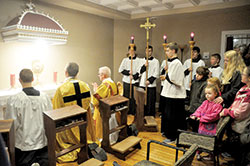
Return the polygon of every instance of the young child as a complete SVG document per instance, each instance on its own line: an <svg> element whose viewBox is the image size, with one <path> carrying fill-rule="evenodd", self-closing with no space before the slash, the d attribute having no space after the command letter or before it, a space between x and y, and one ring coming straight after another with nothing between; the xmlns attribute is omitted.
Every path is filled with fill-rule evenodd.
<svg viewBox="0 0 250 166"><path fill-rule="evenodd" d="M209 73L209 72L208 68L204 67L205 66L201 66L197 68L196 73L196 79L192 82L191 87L190 101L190 105L188 113L188 117L195 112L196 109L206 100L205 93L205 88L207 85L207 81ZM192 131L197 132L198 130L198 125L197 121L191 120L191 118L188 122L189 126L192 127Z"/></svg>
<svg viewBox="0 0 250 166"><path fill-rule="evenodd" d="M216 77L212 77L212 78L207 79L207 85L214 85L218 87L216 88L218 88L220 92L219 96L221 96L221 84L220 79Z"/></svg>
<svg viewBox="0 0 250 166"><path fill-rule="evenodd" d="M208 74L209 76L209 71L206 67L202 66L201 66L197 68L196 73L196 80L193 81L191 85L190 103L190 110L188 110L192 113L194 113L197 108L202 104L202 102L206 100L205 93L205 88L207 84Z"/></svg>
<svg viewBox="0 0 250 166"><path fill-rule="evenodd" d="M206 100L202 104L195 112L195 113L190 116L190 118L195 119L200 121L199 126L198 133L206 135L215 135L216 133L217 120L220 118L219 112L220 113L222 109L223 108L221 104L214 103L213 100L219 95L219 91L217 87L214 85L209 85L205 88ZM198 152L197 156L197 160L201 159L200 152ZM210 155L206 158L203 159L210 160L211 160L211 155Z"/></svg>
<svg viewBox="0 0 250 166"><path fill-rule="evenodd" d="M209 70L211 73L211 77L216 77L220 79L221 79L222 74L223 70L224 69L220 67L220 62L221 58L220 54L216 53L217 54L212 54L210 58L210 62L211 66L209 69Z"/></svg>

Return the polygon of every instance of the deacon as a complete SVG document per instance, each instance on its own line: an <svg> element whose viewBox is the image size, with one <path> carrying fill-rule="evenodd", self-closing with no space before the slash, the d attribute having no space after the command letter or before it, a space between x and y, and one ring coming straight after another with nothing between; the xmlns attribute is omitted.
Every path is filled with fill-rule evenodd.
<svg viewBox="0 0 250 166"><path fill-rule="evenodd" d="M141 60L142 59L137 57L137 54L135 54L136 48L136 46L134 46L134 49L131 49L129 45L128 49L129 53L128 57L123 59L121 64L119 68L119 72L123 75L123 80L122 78L123 84L123 96L128 98L130 99L129 112L127 113L135 115L136 109L136 103L134 97L134 86L139 86L139 73L137 73L140 67ZM132 89L130 89L130 79L132 79ZM131 69L131 58L133 62L132 63L132 72ZM132 90L132 94L130 97L130 90Z"/></svg>
<svg viewBox="0 0 250 166"><path fill-rule="evenodd" d="M95 142L95 134L94 125L90 108L91 97L89 85L84 82L80 80L77 79L77 75L79 71L79 67L77 63L71 62L66 65L65 70L65 74L66 78L64 82L57 90L53 99L53 108L56 109L72 105L78 105L86 110L87 110L87 132L86 130L87 140L88 144ZM76 145L80 141L79 128L78 126L61 132L56 134L57 147L55 148L59 151L66 148L70 146ZM77 149L60 157L58 159L59 162L66 162L75 161L77 158L77 154L80 150L81 149Z"/></svg>
<svg viewBox="0 0 250 166"><path fill-rule="evenodd" d="M52 105L50 100L47 95L37 90L32 87L33 77L33 72L29 69L22 69L19 75L19 80L22 86L22 91L10 97L7 101L6 115L5 119L14 119L15 139L15 160L16 166L23 166L32 165L33 163L37 163L41 166L48 166L48 158L47 139L45 133L43 117L43 112L46 111L52 110Z"/></svg>
<svg viewBox="0 0 250 166"><path fill-rule="evenodd" d="M144 115L147 116L155 116L155 112L156 94L156 80L159 76L159 61L155 58L152 55L153 51L153 47L150 45L149 44L148 51L148 63L146 63L146 56L144 60L143 58L142 61L141 66L139 72L141 76L140 84L140 88L141 87L145 88L147 85L147 104L145 107ZM148 78L146 78L146 66L148 66ZM146 55L147 53L147 47L146 49Z"/></svg>
<svg viewBox="0 0 250 166"><path fill-rule="evenodd" d="M177 130L180 129L185 129L186 125L185 124L185 114L184 103L186 95L186 93L184 85L184 72L182 64L178 58L177 56L178 46L176 43L169 43L167 46L165 54L166 53L167 54L169 62L168 67L168 72L166 72L165 76L166 80L164 82L163 88L161 94L164 98L164 110L162 114L162 124L164 127L163 135L164 135L168 138L163 142L168 143L169 143L175 140L177 136Z"/></svg>
<svg viewBox="0 0 250 166"><path fill-rule="evenodd" d="M99 72L98 74L99 78L102 83L98 86L98 85L96 82L92 84L94 93L91 101L94 106L94 113L93 117L95 121L96 136L99 142L101 142L103 138L103 134L102 119L100 114L99 105L99 100L102 99L112 96L116 95L118 94L118 90L116 85L114 81L110 78L111 76L111 71L109 67L105 66L100 68L99 67ZM117 121L116 114L112 114L110 120L109 118L109 122L111 129L117 127L118 125ZM113 132L115 133L110 134L109 139L110 137L110 143L111 145L115 143L118 139L118 132Z"/></svg>

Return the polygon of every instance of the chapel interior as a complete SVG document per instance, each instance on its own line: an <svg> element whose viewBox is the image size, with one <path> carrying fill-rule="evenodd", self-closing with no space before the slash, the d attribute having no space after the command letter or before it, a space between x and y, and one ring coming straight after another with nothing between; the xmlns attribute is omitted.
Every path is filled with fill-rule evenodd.
<svg viewBox="0 0 250 166"><path fill-rule="evenodd" d="M7 97L21 89L21 85L18 80L18 75L21 69L25 68L29 68L33 70L35 78L34 83L35 87L47 93L52 99L57 87L65 78L65 65L69 62L77 62L80 68L78 78L90 85L94 82L101 83L98 77L98 69L102 66L108 66L111 70L111 78L116 82L122 82L122 76L118 71L120 65L122 61L127 55L128 51L128 47L131 41L131 36L134 36L134 42L137 48L136 53L142 59L145 55L145 48L147 44L145 28L140 28L140 24L145 24L147 18L157 26L149 30L149 44L154 47L153 56L158 59L160 63L165 59L163 44L164 42L163 35L167 35L167 40L178 43L179 47L178 58L183 64L186 59L190 58L190 49L189 45L190 33L194 32L195 45L201 47L201 56L209 67L209 55L216 53L220 53L222 57L221 66L223 63L223 55L226 48L227 37L233 36L246 37L248 42L250 42L250 0L244 0L128 0L12 0L0 0L0 31L3 32L5 27L15 18L21 15L27 7L26 4L32 2L36 10L53 19L64 28L60 34L65 37L62 41L43 41L38 39L30 41L23 41L19 39L8 41L4 34L0 35L0 73L1 77L0 90L0 120L3 120ZM162 142L165 138L161 135L160 128L161 120L159 112L156 112L157 132L140 131L138 137L142 139L141 144L141 148L134 151L127 156L125 161L118 158L114 155L108 153L108 160L104 161L104 165L112 166L114 161L123 166L131 166L142 160L146 160L147 146L148 141L152 139ZM163 165L174 165L175 161L175 150L157 145L151 144L150 160ZM202 162L194 159L192 164L197 166L214 165L213 161ZM158 107L160 88L160 80L157 80L157 98L156 111ZM57 163L58 166L78 166L77 162L71 162L69 163ZM127 124L133 124L134 116L128 115L127 120ZM221 157L220 164L223 165L227 162ZM179 158L184 154L179 151ZM235 46L238 41L234 41Z"/></svg>

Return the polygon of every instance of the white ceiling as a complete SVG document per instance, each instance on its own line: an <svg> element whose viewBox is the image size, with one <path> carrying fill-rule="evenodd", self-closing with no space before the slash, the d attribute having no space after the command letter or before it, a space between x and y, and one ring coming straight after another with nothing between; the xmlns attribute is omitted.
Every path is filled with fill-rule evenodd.
<svg viewBox="0 0 250 166"><path fill-rule="evenodd" d="M39 0L39 1L64 7L85 12L105 17L116 19L132 19L149 17L156 16L175 14L196 12L203 11L221 9L250 5L250 0Z"/></svg>
<svg viewBox="0 0 250 166"><path fill-rule="evenodd" d="M222 3L225 3L229 1L237 1L235 0L85 0L98 5L103 6L129 14L133 15L134 14L142 13L146 13L154 11L170 10L175 9L182 8L199 6L206 5Z"/></svg>

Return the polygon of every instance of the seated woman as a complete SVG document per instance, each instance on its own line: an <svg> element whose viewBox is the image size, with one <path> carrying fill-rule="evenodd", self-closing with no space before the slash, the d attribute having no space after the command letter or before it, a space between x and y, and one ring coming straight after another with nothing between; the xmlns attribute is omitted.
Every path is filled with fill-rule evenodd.
<svg viewBox="0 0 250 166"><path fill-rule="evenodd" d="M218 103L222 104L223 102L223 107L228 108L231 106L234 100L236 94L240 88L244 86L244 83L241 82L241 75L243 71L244 67L246 67L240 54L237 52L233 50L230 50L224 53L224 69L221 80L222 86L221 96L220 96L215 99L215 102Z"/></svg>
<svg viewBox="0 0 250 166"><path fill-rule="evenodd" d="M237 93L234 101L232 105L228 108L223 109L223 110L220 114L220 116L225 116L229 115L234 119L231 126L231 131L228 136L230 139L229 143L231 143L230 146L229 153L230 151L235 152L231 154L235 157L237 163L241 163L241 165L246 165L250 163L250 159L246 157L250 155L250 147L249 149L250 141L250 67L246 67L243 71L242 75L242 79L241 81L246 84L246 85L241 88Z"/></svg>

